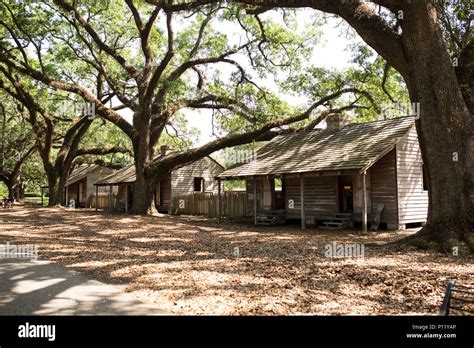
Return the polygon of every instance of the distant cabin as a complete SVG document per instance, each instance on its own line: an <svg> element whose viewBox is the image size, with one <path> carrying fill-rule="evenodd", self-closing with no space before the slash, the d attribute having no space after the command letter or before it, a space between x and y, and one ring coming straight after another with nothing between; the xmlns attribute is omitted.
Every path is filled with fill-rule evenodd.
<svg viewBox="0 0 474 348"><path fill-rule="evenodd" d="M252 211L255 218L261 212L284 211L285 220L300 219L304 229L307 224L321 224L330 221L338 221L336 216L348 217L355 225L363 223L364 219L370 224L375 208L383 204L384 208L381 217L381 222L389 229L402 229L408 224L422 224L426 222L428 206L428 194L420 148L413 118L407 117L364 123L348 124L341 115L332 115L327 120L327 129L316 129L277 137L258 150L255 160L227 170L218 176L220 180L245 180L248 194L248 211Z"/></svg>
<svg viewBox="0 0 474 348"><path fill-rule="evenodd" d="M166 174L156 186L154 194L156 207L159 212L166 213L173 213L177 211L177 206L178 202L176 198L183 195L201 192L217 194L218 190L218 181L216 177L225 170L220 164L210 157L205 157ZM131 165L122 169L111 175L95 183L96 187L117 187L117 194L114 203L114 209L128 211L133 203L133 196L134 184L136 180L135 165ZM160 155L154 159L157 160L171 151L166 146L162 146Z"/></svg>
<svg viewBox="0 0 474 348"><path fill-rule="evenodd" d="M69 175L66 181L65 189L66 205L70 206L73 200L75 208L86 207L90 207L90 203L95 193L95 182L106 177L115 172L115 170L107 167L93 164L83 164L73 169L73 170ZM102 186L98 192L107 192L108 188Z"/></svg>

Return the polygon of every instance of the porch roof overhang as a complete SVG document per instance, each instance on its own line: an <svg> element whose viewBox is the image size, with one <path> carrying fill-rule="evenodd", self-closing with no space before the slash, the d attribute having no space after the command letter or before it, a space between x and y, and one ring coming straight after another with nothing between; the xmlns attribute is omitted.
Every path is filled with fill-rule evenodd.
<svg viewBox="0 0 474 348"><path fill-rule="evenodd" d="M96 186L115 186L125 184L133 184L136 180L135 169L135 165L131 165L122 169L121 169L114 173L109 175L93 184Z"/></svg>
<svg viewBox="0 0 474 348"><path fill-rule="evenodd" d="M68 177L66 181L65 187L72 185L86 178L92 172L99 168L99 166L97 165L81 165L72 171L71 173Z"/></svg>
<svg viewBox="0 0 474 348"><path fill-rule="evenodd" d="M231 176L226 176L224 177L220 176L216 176L215 179L226 180L243 180L256 178L257 180L261 179L284 178L307 177L331 176L352 175L359 175L364 172L363 168L352 168L354 169L332 170L322 171L300 172L294 172L273 174L253 175Z"/></svg>
<svg viewBox="0 0 474 348"><path fill-rule="evenodd" d="M394 119L357 124L350 124L337 131L324 130L304 132L277 137L257 151L256 160L228 169L217 177L222 180L243 179L251 177L284 176L297 175L295 176L350 175L362 174L393 149L399 141L414 125L413 116Z"/></svg>

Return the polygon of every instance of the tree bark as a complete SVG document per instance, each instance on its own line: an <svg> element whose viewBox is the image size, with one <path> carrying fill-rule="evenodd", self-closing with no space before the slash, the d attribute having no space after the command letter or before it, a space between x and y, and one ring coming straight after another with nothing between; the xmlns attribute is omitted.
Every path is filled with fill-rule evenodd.
<svg viewBox="0 0 474 348"><path fill-rule="evenodd" d="M14 195L14 188L13 186L9 181L8 184L6 184L8 191L8 197L12 197L13 199Z"/></svg>
<svg viewBox="0 0 474 348"><path fill-rule="evenodd" d="M447 250L459 245L459 240L465 240L474 251L472 236L474 229L474 214L470 195L473 191L473 181L472 154L474 147L474 119L466 104L450 58L440 33L435 10L431 3L426 1L416 1L409 4L403 25L403 46L410 65L410 75L405 77L412 102L419 102L421 111L420 118L417 122L417 128L424 164L427 170L429 190L429 209L426 225L420 233L421 237L433 242Z"/></svg>
<svg viewBox="0 0 474 348"><path fill-rule="evenodd" d="M147 174L147 167L152 162L154 153L153 150L153 146L150 146L150 142L149 113L145 110L141 110L134 114L134 125L138 132L137 140L133 142L136 173L136 180L134 186L132 212L136 214L144 214L155 215L158 213L155 206L153 182Z"/></svg>

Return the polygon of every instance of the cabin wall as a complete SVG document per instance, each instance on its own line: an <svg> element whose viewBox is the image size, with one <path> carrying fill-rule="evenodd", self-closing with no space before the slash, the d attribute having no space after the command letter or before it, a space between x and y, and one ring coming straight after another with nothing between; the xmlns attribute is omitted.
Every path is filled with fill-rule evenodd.
<svg viewBox="0 0 474 348"><path fill-rule="evenodd" d="M100 180L113 173L114 171L113 169L105 167L99 167L94 170L92 170L88 173L86 177L67 186L67 199L69 203L73 198L76 203L76 206L87 205L87 202L89 202L96 191L95 183ZM109 192L110 188L108 186L98 186L98 193ZM112 191L117 192L117 187L114 187ZM81 191L78 197L79 186L81 187Z"/></svg>
<svg viewBox="0 0 474 348"><path fill-rule="evenodd" d="M373 165L369 170L370 174L371 196L371 201L372 209L380 203L384 203L384 209L381 216L381 223L387 223L389 228L398 228L398 209L397 190L396 167L396 154L395 150L392 150Z"/></svg>
<svg viewBox="0 0 474 348"><path fill-rule="evenodd" d="M421 152L415 127L413 127L400 141L396 147L396 151L398 182L398 204L400 224L414 223L419 222L425 222L427 218L428 206L428 191L423 190L423 172Z"/></svg>
<svg viewBox="0 0 474 348"><path fill-rule="evenodd" d="M171 208L172 202L172 183L171 174L167 174L166 176L161 179L160 183L157 184L155 194L155 204L159 211L165 211L169 212Z"/></svg>
<svg viewBox="0 0 474 348"><path fill-rule="evenodd" d="M257 211L266 210L272 210L276 209L275 204L275 184L274 179L266 178L260 178L256 180L257 192ZM253 188L253 179L246 179L246 190L248 194L248 202L247 211L253 212L254 203L253 198L254 191Z"/></svg>
<svg viewBox="0 0 474 348"><path fill-rule="evenodd" d="M66 204L69 205L72 199L73 200L74 200L76 207L80 207L80 206L85 204L86 202L86 179L82 179L68 186L66 191L67 193L67 199Z"/></svg>
<svg viewBox="0 0 474 348"><path fill-rule="evenodd" d="M321 214L338 212L337 187L337 176L319 176L315 177L304 177L304 188L305 212L306 216L317 215ZM285 206L288 218L301 218L301 191L300 178L296 177L288 177L283 179L285 182ZM290 200L292 200L294 204L294 208L290 208Z"/></svg>
<svg viewBox="0 0 474 348"><path fill-rule="evenodd" d="M223 172L223 168L214 161L206 157L173 171L171 175L171 194L172 200L174 203L174 198L179 195L190 194L194 192L194 177L200 177L204 178L204 192L211 192L217 195L218 189L217 180L214 179L217 175ZM221 190L223 186L221 182Z"/></svg>
<svg viewBox="0 0 474 348"><path fill-rule="evenodd" d="M362 214L363 210L363 190L362 175L354 175L353 178L354 206L354 213L358 214ZM369 215L372 211L372 191L371 174L369 169L366 174L366 189L367 207L367 211Z"/></svg>
<svg viewBox="0 0 474 348"><path fill-rule="evenodd" d="M96 189L94 184L100 180L113 173L114 171L113 169L104 167L100 167L95 170L91 172L87 175L86 192L86 198L87 200L90 196L95 194ZM99 186L98 192L109 192L109 187L101 186ZM114 185L113 192L117 192L118 188Z"/></svg>
<svg viewBox="0 0 474 348"><path fill-rule="evenodd" d="M247 206L247 211L251 213L253 216L254 204L254 183L253 179L247 179L246 182L246 190L248 195ZM263 209L262 205L263 187L263 181L261 180L256 180L257 195L257 211L259 211Z"/></svg>

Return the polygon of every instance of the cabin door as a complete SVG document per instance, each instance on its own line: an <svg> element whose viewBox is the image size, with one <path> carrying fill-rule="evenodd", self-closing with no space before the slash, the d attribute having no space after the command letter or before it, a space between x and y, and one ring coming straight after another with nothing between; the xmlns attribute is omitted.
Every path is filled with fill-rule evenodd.
<svg viewBox="0 0 474 348"><path fill-rule="evenodd" d="M339 212L354 212L354 205L353 184L353 180L351 176L338 176L338 188Z"/></svg>
<svg viewBox="0 0 474 348"><path fill-rule="evenodd" d="M271 179L264 179L263 182L263 209L266 210L271 210L272 208L272 184L273 180Z"/></svg>

